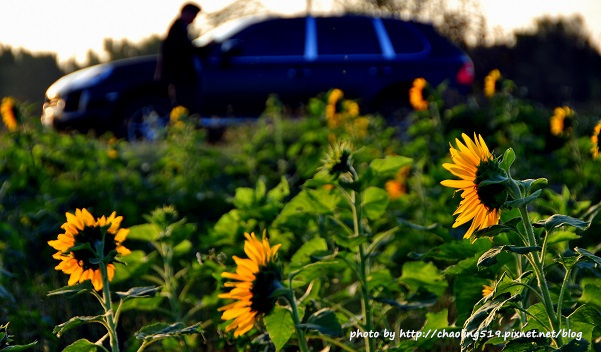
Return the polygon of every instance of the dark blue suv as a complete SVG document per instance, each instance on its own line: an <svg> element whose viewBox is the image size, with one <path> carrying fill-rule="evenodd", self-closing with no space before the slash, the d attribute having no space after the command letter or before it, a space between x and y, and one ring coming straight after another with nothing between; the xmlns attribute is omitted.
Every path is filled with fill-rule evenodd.
<svg viewBox="0 0 601 352"><path fill-rule="evenodd" d="M201 117L254 117L260 114L269 95L275 93L283 103L294 108L306 103L309 98L333 88L341 88L347 98L356 98L364 109L375 112L395 104L399 106L406 102L408 89L415 78L422 77L435 86L446 80L450 86L465 92L473 82L473 65L469 57L460 49L438 34L431 25L405 21L395 18L360 15L347 15L334 17L267 17L257 16L230 21L208 32L196 40L195 44L203 47L203 56L198 57L198 78L201 88L197 93L201 106ZM154 127L164 124L170 108L165 85L154 80L156 56L122 60L87 68L61 78L48 89L42 119L43 123L61 129L113 131L125 136L152 133Z"/></svg>

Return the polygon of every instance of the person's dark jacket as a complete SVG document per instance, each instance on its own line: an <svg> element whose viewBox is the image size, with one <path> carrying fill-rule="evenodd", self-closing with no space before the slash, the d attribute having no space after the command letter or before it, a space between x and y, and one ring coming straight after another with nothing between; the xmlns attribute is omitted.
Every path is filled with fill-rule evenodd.
<svg viewBox="0 0 601 352"><path fill-rule="evenodd" d="M157 78L164 82L173 84L188 83L196 78L194 58L197 49L192 43L188 35L187 24L180 19L176 19L170 28L167 36L163 42L161 48L161 54L159 60L159 64L157 72Z"/></svg>

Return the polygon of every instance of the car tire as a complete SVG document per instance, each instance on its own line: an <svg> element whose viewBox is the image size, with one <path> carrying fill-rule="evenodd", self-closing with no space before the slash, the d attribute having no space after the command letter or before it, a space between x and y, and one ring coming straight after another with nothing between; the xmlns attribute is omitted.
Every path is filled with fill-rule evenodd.
<svg viewBox="0 0 601 352"><path fill-rule="evenodd" d="M171 109L169 98L156 95L137 98L131 101L125 105L121 115L122 126L120 135L130 141L153 141L162 139L165 135Z"/></svg>

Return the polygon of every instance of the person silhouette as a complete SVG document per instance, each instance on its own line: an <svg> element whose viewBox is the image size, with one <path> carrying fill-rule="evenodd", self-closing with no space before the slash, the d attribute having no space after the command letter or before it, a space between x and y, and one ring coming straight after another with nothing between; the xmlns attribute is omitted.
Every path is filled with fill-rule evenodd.
<svg viewBox="0 0 601 352"><path fill-rule="evenodd" d="M188 28L194 21L201 9L199 5L190 2L183 5L178 16L171 25L166 36L162 42L158 61L156 78L161 81L167 84L169 96L173 107L181 105L185 107L192 113L197 112L199 105L198 101L200 84L197 69L199 52L197 47L193 45L192 41L189 36Z"/></svg>

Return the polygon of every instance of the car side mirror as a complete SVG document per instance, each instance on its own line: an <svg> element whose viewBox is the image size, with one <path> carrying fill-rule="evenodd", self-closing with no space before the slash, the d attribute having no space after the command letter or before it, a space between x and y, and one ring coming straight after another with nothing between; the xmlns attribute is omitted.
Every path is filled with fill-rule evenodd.
<svg viewBox="0 0 601 352"><path fill-rule="evenodd" d="M228 39L221 44L221 51L222 55L226 57L230 57L238 55L242 53L241 41L237 39Z"/></svg>

